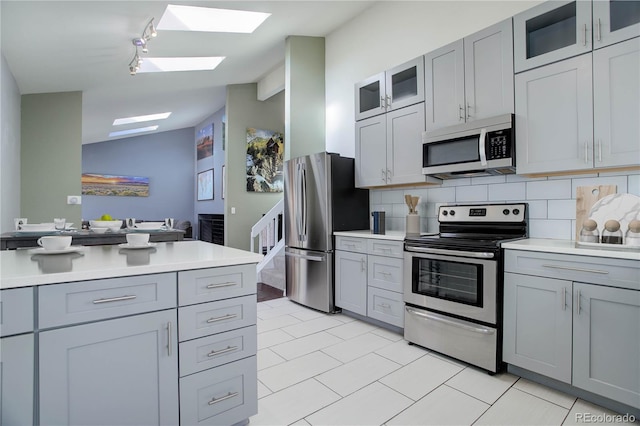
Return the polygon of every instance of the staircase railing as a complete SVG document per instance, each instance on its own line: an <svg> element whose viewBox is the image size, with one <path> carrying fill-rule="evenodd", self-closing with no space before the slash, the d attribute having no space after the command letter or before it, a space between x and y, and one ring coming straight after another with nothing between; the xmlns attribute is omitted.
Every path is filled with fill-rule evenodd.
<svg viewBox="0 0 640 426"><path fill-rule="evenodd" d="M264 254L264 258L257 266L258 274L284 247L284 227L278 217L283 217L284 211L284 200L282 199L251 228L251 235L250 250L255 253L260 253ZM257 250L256 247L256 239L257 241Z"/></svg>

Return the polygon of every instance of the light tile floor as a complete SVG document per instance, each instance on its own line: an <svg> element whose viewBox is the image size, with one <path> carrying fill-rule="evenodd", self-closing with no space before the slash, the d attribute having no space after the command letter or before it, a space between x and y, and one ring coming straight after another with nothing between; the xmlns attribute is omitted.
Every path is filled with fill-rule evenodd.
<svg viewBox="0 0 640 426"><path fill-rule="evenodd" d="M250 419L250 425L346 425L573 425L582 423L577 415L587 413L595 415L617 415L609 410L507 373L492 376L481 370L436 353L408 344L400 335L341 314L327 315L304 307L283 298L258 303L258 414Z"/></svg>

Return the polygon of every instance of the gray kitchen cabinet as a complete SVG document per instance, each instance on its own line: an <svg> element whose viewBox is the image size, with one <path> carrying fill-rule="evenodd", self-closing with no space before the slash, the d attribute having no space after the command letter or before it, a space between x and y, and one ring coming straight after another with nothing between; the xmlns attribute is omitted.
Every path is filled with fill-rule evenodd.
<svg viewBox="0 0 640 426"><path fill-rule="evenodd" d="M572 339L571 281L546 278L510 273L505 273L504 282L504 318L509 319L504 322L503 358L505 362L525 368L566 383L571 383L571 347Z"/></svg>
<svg viewBox="0 0 640 426"><path fill-rule="evenodd" d="M424 102L387 113L383 115L356 122L356 142L355 183L357 187L370 187L427 182L433 183L440 182L435 179L422 174L422 133L425 129Z"/></svg>
<svg viewBox="0 0 640 426"><path fill-rule="evenodd" d="M592 13L590 1L578 0L580 1L548 1L518 14L513 17L514 27L514 65L516 73L583 54L591 51L593 47L592 40Z"/></svg>
<svg viewBox="0 0 640 426"><path fill-rule="evenodd" d="M640 36L640 2L636 1L593 0L593 43L594 49L606 46L635 37Z"/></svg>
<svg viewBox="0 0 640 426"><path fill-rule="evenodd" d="M640 291L600 286L583 283L573 283L575 302L573 328L573 386L604 396L640 409Z"/></svg>
<svg viewBox="0 0 640 426"><path fill-rule="evenodd" d="M505 254L504 326L503 355L505 362L569 384L573 386L635 408L640 408L640 285L640 268L636 261L506 249Z"/></svg>
<svg viewBox="0 0 640 426"><path fill-rule="evenodd" d="M7 426L22 426L34 424L34 333L29 333L0 339L0 424Z"/></svg>
<svg viewBox="0 0 640 426"><path fill-rule="evenodd" d="M513 52L512 19L507 19L455 42L425 54L426 131L430 131L440 128L475 120L514 112Z"/></svg>
<svg viewBox="0 0 640 426"><path fill-rule="evenodd" d="M592 54L586 54L515 75L516 147L516 165L518 174L541 173L585 169L593 167L593 108L592 81Z"/></svg>
<svg viewBox="0 0 640 426"><path fill-rule="evenodd" d="M424 85L424 66L423 57L421 56L412 60L370 77L356 84L355 104L356 108L355 117L357 121L378 115L421 102L425 100Z"/></svg>
<svg viewBox="0 0 640 426"><path fill-rule="evenodd" d="M39 371L40 423L47 424L174 425L178 424L178 379L177 322L176 311L173 309L40 332L39 338Z"/></svg>
<svg viewBox="0 0 640 426"><path fill-rule="evenodd" d="M638 165L640 161L640 127L637 120L640 115L640 38L635 38L593 52L593 80L594 138L595 142L593 160L595 167L612 167L632 165ZM619 3L632 3L630 2L615 2ZM640 9L640 2L634 2L638 4Z"/></svg>
<svg viewBox="0 0 640 426"><path fill-rule="evenodd" d="M0 293L0 336L3 337L22 333L34 331L34 297L32 288L3 289Z"/></svg>
<svg viewBox="0 0 640 426"><path fill-rule="evenodd" d="M366 316L367 312L367 255L362 253L349 252L337 250L335 253L335 305L341 308L361 315Z"/></svg>

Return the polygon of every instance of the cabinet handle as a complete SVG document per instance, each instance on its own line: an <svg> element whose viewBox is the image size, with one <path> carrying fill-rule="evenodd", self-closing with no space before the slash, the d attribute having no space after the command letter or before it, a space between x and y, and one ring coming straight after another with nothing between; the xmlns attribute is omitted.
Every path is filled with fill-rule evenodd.
<svg viewBox="0 0 640 426"><path fill-rule="evenodd" d="M167 324L167 348L168 356L171 356L172 354L172 324L173 323L169 322Z"/></svg>
<svg viewBox="0 0 640 426"><path fill-rule="evenodd" d="M583 46L587 46L587 24L584 24L583 29Z"/></svg>
<svg viewBox="0 0 640 426"><path fill-rule="evenodd" d="M361 272L364 272L365 270L365 262L364 258L361 258Z"/></svg>
<svg viewBox="0 0 640 426"><path fill-rule="evenodd" d="M391 107L391 97L388 95L386 95L386 108L390 109Z"/></svg>
<svg viewBox="0 0 640 426"><path fill-rule="evenodd" d="M467 109L466 118L467 120L471 118L471 116L470 112L469 112L472 107L471 107L469 102L468 101L466 105Z"/></svg>
<svg viewBox="0 0 640 426"><path fill-rule="evenodd" d="M236 283L234 282L224 282L226 283L214 284L210 284L206 286L207 289L211 289L225 287L236 285Z"/></svg>
<svg viewBox="0 0 640 426"><path fill-rule="evenodd" d="M465 120L463 119L465 118L464 115L465 115L463 110L464 110L463 106L459 104L459 121Z"/></svg>
<svg viewBox="0 0 640 426"><path fill-rule="evenodd" d="M382 95L380 98L380 107L381 109L385 109L385 99Z"/></svg>
<svg viewBox="0 0 640 426"><path fill-rule="evenodd" d="M596 37L597 41L601 42L601 22L600 18L597 19L596 32Z"/></svg>
<svg viewBox="0 0 640 426"><path fill-rule="evenodd" d="M213 350L209 353L206 355L209 357L211 357L219 355L230 352L236 351L239 348L236 346L228 346L227 348L220 350L217 351Z"/></svg>
<svg viewBox="0 0 640 426"><path fill-rule="evenodd" d="M543 264L542 266L547 268L558 269L575 271L582 272L592 273L605 274L609 274L609 271L597 270L579 268L564 266L557 265Z"/></svg>
<svg viewBox="0 0 640 426"><path fill-rule="evenodd" d="M206 322L209 323L213 323L229 319L236 318L237 316L237 314L228 314L221 317L217 317L208 319Z"/></svg>
<svg viewBox="0 0 640 426"><path fill-rule="evenodd" d="M388 272L384 271L379 271L380 274L386 276L391 276L392 274Z"/></svg>
<svg viewBox="0 0 640 426"><path fill-rule="evenodd" d="M380 303L382 304L378 304L378 306L384 309L390 309L391 307L391 305L386 303Z"/></svg>
<svg viewBox="0 0 640 426"><path fill-rule="evenodd" d="M94 299L93 304L99 304L113 302L129 300L135 299L138 296L134 295L127 295L125 296L116 297L110 298L106 298L95 300Z"/></svg>
<svg viewBox="0 0 640 426"><path fill-rule="evenodd" d="M381 177L382 181L386 183L386 174L384 169L381 169Z"/></svg>
<svg viewBox="0 0 640 426"><path fill-rule="evenodd" d="M238 395L240 393L236 392L229 392L228 394L222 397L218 398L214 398L208 402L208 405L213 405L215 404L234 397Z"/></svg>
<svg viewBox="0 0 640 426"><path fill-rule="evenodd" d="M566 310L566 287L563 287L562 290L562 309L563 311Z"/></svg>
<svg viewBox="0 0 640 426"><path fill-rule="evenodd" d="M585 141L585 164L588 164L588 141Z"/></svg>
<svg viewBox="0 0 640 426"><path fill-rule="evenodd" d="M390 177L392 177L392 173L390 169L387 169L386 173L387 177L386 181L388 182L386 183L391 183L392 178Z"/></svg>
<svg viewBox="0 0 640 426"><path fill-rule="evenodd" d="M576 296L576 314L579 315L580 315L581 309L581 292L582 291L578 290Z"/></svg>
<svg viewBox="0 0 640 426"><path fill-rule="evenodd" d="M598 153L598 162L602 162L602 141L600 138L597 143Z"/></svg>

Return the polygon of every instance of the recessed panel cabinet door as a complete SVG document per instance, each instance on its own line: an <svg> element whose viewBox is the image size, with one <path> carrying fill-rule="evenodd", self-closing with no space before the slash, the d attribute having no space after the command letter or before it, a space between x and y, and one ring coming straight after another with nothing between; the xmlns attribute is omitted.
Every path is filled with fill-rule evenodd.
<svg viewBox="0 0 640 426"><path fill-rule="evenodd" d="M607 0L593 0L593 29L594 49L596 49L635 37L640 36L640 2L636 0L629 1Z"/></svg>
<svg viewBox="0 0 640 426"><path fill-rule="evenodd" d="M579 283L574 283L573 384L575 386L640 409L640 292L630 290Z"/></svg>
<svg viewBox="0 0 640 426"><path fill-rule="evenodd" d="M554 172L586 169L593 168L592 54L586 54L515 75L517 170L517 174Z"/></svg>
<svg viewBox="0 0 640 426"><path fill-rule="evenodd" d="M40 422L44 425L62 424L69 425L178 425L178 368L177 325L175 309L48 331L40 333L39 381L40 385Z"/></svg>
<svg viewBox="0 0 640 426"><path fill-rule="evenodd" d="M34 333L0 339L0 424L4 426L24 426L34 424Z"/></svg>
<svg viewBox="0 0 640 426"><path fill-rule="evenodd" d="M335 305L346 310L365 316L367 315L367 255L358 253L336 251L335 256Z"/></svg>
<svg viewBox="0 0 640 426"><path fill-rule="evenodd" d="M381 186L387 184L387 164L386 115L380 115L364 120L355 123L356 130L355 177L355 187L363 187Z"/></svg>
<svg viewBox="0 0 640 426"><path fill-rule="evenodd" d="M594 106L594 115L595 167L610 167L640 164L640 126L638 122L640 115L640 37L593 52Z"/></svg>
<svg viewBox="0 0 640 426"><path fill-rule="evenodd" d="M425 129L425 113L424 102L387 113L387 167L389 171L389 184L400 184L424 181L424 175L422 175L422 134Z"/></svg>
<svg viewBox="0 0 640 426"><path fill-rule="evenodd" d="M459 40L435 50L425 55L425 92L426 114L426 130L428 131L465 122L464 75L464 63L463 40Z"/></svg>

